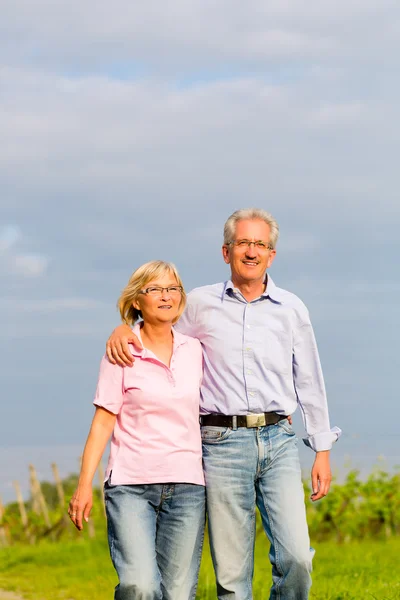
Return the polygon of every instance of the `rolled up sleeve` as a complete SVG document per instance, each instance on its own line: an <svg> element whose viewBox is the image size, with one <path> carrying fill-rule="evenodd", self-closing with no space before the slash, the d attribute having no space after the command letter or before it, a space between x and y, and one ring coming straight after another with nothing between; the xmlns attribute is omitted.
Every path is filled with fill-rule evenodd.
<svg viewBox="0 0 400 600"><path fill-rule="evenodd" d="M300 407L307 436L302 442L316 452L330 450L341 434L341 430L337 427L331 428L330 424L327 400L323 376L316 342L312 326L307 314L302 323L294 333L293 356L293 380L298 402Z"/></svg>

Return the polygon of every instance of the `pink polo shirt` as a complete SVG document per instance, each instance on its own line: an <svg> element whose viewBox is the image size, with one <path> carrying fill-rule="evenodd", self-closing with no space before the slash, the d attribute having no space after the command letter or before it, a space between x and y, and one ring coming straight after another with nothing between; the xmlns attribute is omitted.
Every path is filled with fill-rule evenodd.
<svg viewBox="0 0 400 600"><path fill-rule="evenodd" d="M199 341L174 330L173 352L169 368L148 349L139 350L130 344L131 353L136 358L133 367L124 368L110 363L105 356L101 361L99 378L94 403L117 415L106 474L106 481L111 476L111 484L189 483L204 485L199 418L200 385L202 377L202 350ZM137 323L132 331L140 338L140 327Z"/></svg>

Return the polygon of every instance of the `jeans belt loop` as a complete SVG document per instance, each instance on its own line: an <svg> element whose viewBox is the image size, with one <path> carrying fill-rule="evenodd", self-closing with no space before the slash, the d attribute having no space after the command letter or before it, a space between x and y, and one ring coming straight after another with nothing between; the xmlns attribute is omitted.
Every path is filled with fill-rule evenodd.
<svg viewBox="0 0 400 600"><path fill-rule="evenodd" d="M237 416L232 416L232 428L235 432L237 429Z"/></svg>

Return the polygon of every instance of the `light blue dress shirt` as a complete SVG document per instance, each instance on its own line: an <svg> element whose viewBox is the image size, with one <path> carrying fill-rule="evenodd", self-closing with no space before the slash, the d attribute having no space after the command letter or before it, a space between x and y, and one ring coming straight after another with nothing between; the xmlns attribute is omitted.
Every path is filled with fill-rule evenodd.
<svg viewBox="0 0 400 600"><path fill-rule="evenodd" d="M266 291L258 298L249 303L231 281L196 288L189 293L187 307L175 328L183 333L199 339L203 348L204 372L201 393L201 414L241 415L273 411L286 415L292 414L300 406L307 437L303 441L315 451L329 450L341 434L339 427L330 428L326 394L317 347L307 308L297 296L276 286L268 276Z"/></svg>

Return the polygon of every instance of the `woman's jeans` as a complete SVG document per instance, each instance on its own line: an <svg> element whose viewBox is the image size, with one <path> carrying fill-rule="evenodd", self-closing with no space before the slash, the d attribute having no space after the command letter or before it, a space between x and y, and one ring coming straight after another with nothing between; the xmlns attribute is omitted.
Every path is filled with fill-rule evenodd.
<svg viewBox="0 0 400 600"><path fill-rule="evenodd" d="M202 426L203 450L203 460L206 483L207 507L211 550L216 574L218 598L222 600L251 600L254 562L255 519L256 504L259 509L264 530L271 543L269 558L272 565L273 585L269 596L271 600L307 600L311 581L310 575L313 552L310 547L296 437L287 420L282 420L278 424L259 428L240 428L236 429L206 426ZM264 589L256 598L268 598L267 581Z"/></svg>
<svg viewBox="0 0 400 600"><path fill-rule="evenodd" d="M108 537L111 557L119 578L119 583L115 590L114 600L191 600L195 598L203 542L205 515L205 490L203 486L188 484L111 485L107 482L104 486L108 527Z"/></svg>

